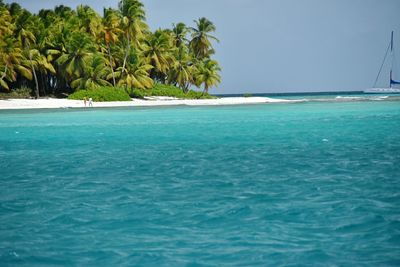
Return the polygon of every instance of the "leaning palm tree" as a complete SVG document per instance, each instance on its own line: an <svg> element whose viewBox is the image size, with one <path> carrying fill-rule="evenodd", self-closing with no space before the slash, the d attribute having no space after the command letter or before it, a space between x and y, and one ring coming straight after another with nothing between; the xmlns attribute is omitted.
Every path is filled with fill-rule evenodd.
<svg viewBox="0 0 400 267"><path fill-rule="evenodd" d="M208 92L208 91L210 87L218 85L221 81L221 77L218 73L221 69L216 61L210 59L206 59L205 61L200 62L200 63L197 67L194 77L195 84L199 87L203 84L204 86L203 94Z"/></svg>
<svg viewBox="0 0 400 267"><path fill-rule="evenodd" d="M108 73L108 69L106 65L104 57L100 54L94 54L86 59L86 63L84 68L84 72L83 76L73 81L70 85L75 89L93 89L97 88L101 86L112 86L106 79Z"/></svg>
<svg viewBox="0 0 400 267"><path fill-rule="evenodd" d="M207 19L203 17L196 21L196 28L191 27L192 33L192 40L190 41L190 45L197 59L202 59L212 54L213 50L212 45L210 39L214 40L218 42L219 40L209 33L216 32L216 27L212 22Z"/></svg>

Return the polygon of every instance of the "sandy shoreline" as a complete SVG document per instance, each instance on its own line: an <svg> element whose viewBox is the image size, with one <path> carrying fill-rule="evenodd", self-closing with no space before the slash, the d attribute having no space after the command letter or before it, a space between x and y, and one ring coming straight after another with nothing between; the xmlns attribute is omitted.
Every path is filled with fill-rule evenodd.
<svg viewBox="0 0 400 267"><path fill-rule="evenodd" d="M230 97L214 99L193 99L189 100L185 99L175 99L164 97L153 97L150 99L145 100L135 99L132 101L102 102L94 102L92 107L140 107L184 105L191 106L202 106L229 105L252 104L270 103L291 102L290 100L276 99L265 97ZM0 109L4 110L11 109L42 109L65 108L83 108L84 104L83 101L77 100L48 98L44 99L16 99L0 100Z"/></svg>

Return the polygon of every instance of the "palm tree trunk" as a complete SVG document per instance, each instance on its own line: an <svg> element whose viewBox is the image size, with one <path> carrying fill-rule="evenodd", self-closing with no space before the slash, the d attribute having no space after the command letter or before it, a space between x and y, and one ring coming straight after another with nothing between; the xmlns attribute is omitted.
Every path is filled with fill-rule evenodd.
<svg viewBox="0 0 400 267"><path fill-rule="evenodd" d="M44 80L44 76L43 73L40 74L42 86L44 96L45 95L47 94L46 91L45 86L46 88Z"/></svg>
<svg viewBox="0 0 400 267"><path fill-rule="evenodd" d="M48 89L49 85L52 91L52 94L55 95L56 89L55 81L54 80L54 76L50 74L47 74L46 77L46 85Z"/></svg>
<svg viewBox="0 0 400 267"><path fill-rule="evenodd" d="M203 97L205 93L208 93L208 87L205 83L204 88L204 89L202 93L202 95Z"/></svg>
<svg viewBox="0 0 400 267"><path fill-rule="evenodd" d="M6 75L8 69L8 65L6 63L4 72L0 79L4 79Z"/></svg>
<svg viewBox="0 0 400 267"><path fill-rule="evenodd" d="M5 83L5 87L4 88L8 91L10 91L8 84L3 80L5 78L8 68L8 67L7 63L6 63L4 72L0 78L0 81L4 81L2 82Z"/></svg>
<svg viewBox="0 0 400 267"><path fill-rule="evenodd" d="M108 42L108 52L109 56L110 66L112 72L113 84L115 88L116 85L115 75L112 63L112 57L111 52L110 45Z"/></svg>
<svg viewBox="0 0 400 267"><path fill-rule="evenodd" d="M36 99L40 97L39 92L39 88L38 81L34 66L33 67L32 56L31 52L29 52L29 57L31 66L34 76L36 88L35 92L36 96Z"/></svg>
<svg viewBox="0 0 400 267"><path fill-rule="evenodd" d="M129 54L130 46L130 40L129 33L127 37L128 42L127 47L125 52L124 63L123 61L122 73L124 72L126 65L127 58Z"/></svg>

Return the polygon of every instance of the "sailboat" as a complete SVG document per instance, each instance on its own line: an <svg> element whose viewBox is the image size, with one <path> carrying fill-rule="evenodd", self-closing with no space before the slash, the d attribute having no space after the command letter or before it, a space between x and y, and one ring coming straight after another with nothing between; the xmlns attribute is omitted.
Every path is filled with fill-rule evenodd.
<svg viewBox="0 0 400 267"><path fill-rule="evenodd" d="M374 87L363 91L365 92L363 93L383 93L387 94L400 93L400 89L398 88L393 88L393 86L398 85L400 85L400 81L397 81L393 79L393 69L395 65L395 56L393 44L394 44L393 39L393 30L391 33L391 37L390 42L386 51L385 56L377 76L375 82ZM391 64L389 78L389 87L387 88L377 88L376 85L381 74L382 70L383 67L388 57L389 52L390 50L390 54L389 57L391 61Z"/></svg>

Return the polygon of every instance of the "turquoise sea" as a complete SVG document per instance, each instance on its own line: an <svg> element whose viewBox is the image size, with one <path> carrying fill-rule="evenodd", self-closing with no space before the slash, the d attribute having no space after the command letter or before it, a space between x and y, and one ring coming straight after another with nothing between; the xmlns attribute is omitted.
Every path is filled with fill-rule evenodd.
<svg viewBox="0 0 400 267"><path fill-rule="evenodd" d="M400 102L398 98L367 99L327 97L325 102L312 97L306 102L232 106L200 107L127 108L0 111L0 266L400 266Z"/></svg>

